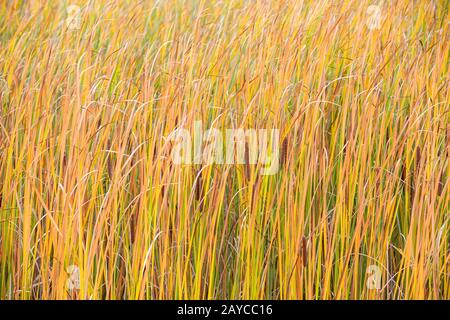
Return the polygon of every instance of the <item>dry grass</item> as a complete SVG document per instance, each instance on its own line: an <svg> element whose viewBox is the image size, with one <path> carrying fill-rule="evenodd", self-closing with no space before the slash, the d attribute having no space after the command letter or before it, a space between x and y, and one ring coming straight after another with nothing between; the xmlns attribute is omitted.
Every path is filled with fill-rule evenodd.
<svg viewBox="0 0 450 320"><path fill-rule="evenodd" d="M367 27L369 1L343 1L257 0L72 1L83 8L80 30L68 30L65 20L68 1L2 0L0 10L0 299L169 299L173 298L326 299L450 299L450 190L449 1L385 1L381 6L382 16L380 29ZM196 119L216 128L280 128L281 165L277 175L261 176L255 166L211 165L174 165L170 158L171 142L165 139L176 127L191 128ZM369 265L376 265L382 273L380 290L367 288ZM80 267L80 289L67 288L69 265Z"/></svg>

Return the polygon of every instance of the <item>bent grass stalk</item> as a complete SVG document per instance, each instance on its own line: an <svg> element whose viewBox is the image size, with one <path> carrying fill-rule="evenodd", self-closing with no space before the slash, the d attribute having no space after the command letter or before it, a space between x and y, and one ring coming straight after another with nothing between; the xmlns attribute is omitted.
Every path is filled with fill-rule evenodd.
<svg viewBox="0 0 450 320"><path fill-rule="evenodd" d="M450 188L449 3L445 1L395 1L378 4L381 14L379 24L369 1L246 1L242 0L92 1L1 1L0 11L0 299L446 299L450 298ZM193 130L196 120L222 131L238 128L272 128L280 130L280 170L274 175L260 175L261 164L251 165L211 164L175 165L170 157L173 144L167 137L178 127ZM68 5L80 6L80 25L66 23ZM380 270L380 287L373 290L371 270Z"/></svg>

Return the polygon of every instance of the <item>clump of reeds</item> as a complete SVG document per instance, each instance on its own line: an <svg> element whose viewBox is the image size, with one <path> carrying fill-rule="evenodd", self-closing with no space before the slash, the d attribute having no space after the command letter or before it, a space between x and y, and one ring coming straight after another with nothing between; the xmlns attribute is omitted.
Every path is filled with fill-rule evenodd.
<svg viewBox="0 0 450 320"><path fill-rule="evenodd" d="M214 299L450 299L449 245L450 239L449 129L450 117L449 74L449 1L393 1L385 4L358 0L332 1L263 0L72 1L5 1L0 2L0 298L5 299ZM191 129L195 121L223 130L234 128L280 128L280 169L275 175L260 175L255 165L175 165L170 157L171 145L167 135L181 126ZM80 6L79 27L67 23L69 4Z"/></svg>

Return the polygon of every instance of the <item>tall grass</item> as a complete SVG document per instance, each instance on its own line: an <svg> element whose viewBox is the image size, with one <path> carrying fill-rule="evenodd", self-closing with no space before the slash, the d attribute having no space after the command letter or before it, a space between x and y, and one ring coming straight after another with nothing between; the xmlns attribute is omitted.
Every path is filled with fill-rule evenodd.
<svg viewBox="0 0 450 320"><path fill-rule="evenodd" d="M450 299L450 180L449 1L378 1L382 16L379 28L368 28L368 6L374 3L363 0L325 1L277 0L53 1L1 0L0 6L0 299L241 299ZM179 126L191 129L200 119L207 128L280 128L280 169L276 175L260 175L256 165L175 165L170 157L173 144L167 136ZM71 3L81 7L81 29L73 30L66 25L67 8ZM370 287L372 265L381 271L381 285L377 290ZM68 288L71 266L79 267L79 288Z"/></svg>

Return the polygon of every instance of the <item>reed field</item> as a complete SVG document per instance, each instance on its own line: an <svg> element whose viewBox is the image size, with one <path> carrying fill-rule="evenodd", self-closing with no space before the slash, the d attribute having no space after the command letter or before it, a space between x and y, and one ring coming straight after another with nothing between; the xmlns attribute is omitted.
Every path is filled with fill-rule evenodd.
<svg viewBox="0 0 450 320"><path fill-rule="evenodd" d="M449 66L450 44L450 5L449 1L285 0L71 0L0 0L0 299L450 299L450 99ZM225 134L230 129L279 130L267 152L274 154L275 173L262 174L263 162L226 163L204 161L207 156L191 163L174 163L174 133L181 128L193 133L196 122ZM223 151L230 146L224 143L217 150ZM250 155L245 143L245 160Z"/></svg>

